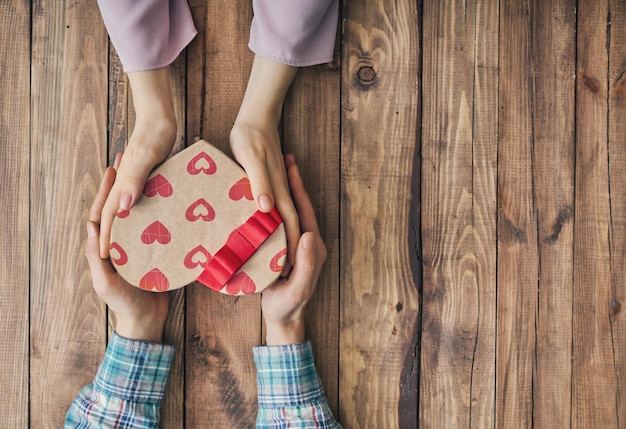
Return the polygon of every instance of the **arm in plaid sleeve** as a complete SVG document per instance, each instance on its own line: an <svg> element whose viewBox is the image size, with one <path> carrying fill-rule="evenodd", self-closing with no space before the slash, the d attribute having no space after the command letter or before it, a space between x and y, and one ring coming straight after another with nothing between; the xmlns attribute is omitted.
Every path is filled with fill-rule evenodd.
<svg viewBox="0 0 626 429"><path fill-rule="evenodd" d="M160 407L175 350L173 346L130 340L113 333L104 358L93 383L85 387L76 397L67 413L65 428L158 428Z"/></svg>
<svg viewBox="0 0 626 429"><path fill-rule="evenodd" d="M279 428L286 427L309 428L340 428L330 409L314 364L313 354L310 341L282 346L258 346L253 348L254 358L257 369L258 405L257 428Z"/></svg>

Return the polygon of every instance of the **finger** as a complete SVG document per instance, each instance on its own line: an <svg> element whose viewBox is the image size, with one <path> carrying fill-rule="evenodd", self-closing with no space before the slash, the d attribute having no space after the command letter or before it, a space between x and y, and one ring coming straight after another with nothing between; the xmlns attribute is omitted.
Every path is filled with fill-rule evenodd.
<svg viewBox="0 0 626 429"><path fill-rule="evenodd" d="M264 155L255 155L251 152L246 152L246 154L240 157L240 162L247 174L250 181L251 189L254 199L257 203L258 209L263 212L270 212L274 207L274 197L271 183Z"/></svg>
<svg viewBox="0 0 626 429"><path fill-rule="evenodd" d="M133 207L142 195L148 176L151 170L151 167L131 174L125 174L123 178L123 182L120 183L120 189L121 189L118 207L119 210L127 210Z"/></svg>
<svg viewBox="0 0 626 429"><path fill-rule="evenodd" d="M130 209L139 199L143 192L148 176L157 163L162 160L154 156L150 156L150 152L139 150L127 150L121 159L116 180L116 185L119 189L119 197L117 209L124 210Z"/></svg>
<svg viewBox="0 0 626 429"><path fill-rule="evenodd" d="M286 153L284 157L285 165L286 169L287 169L292 165L296 164L295 158L294 154L290 153Z"/></svg>
<svg viewBox="0 0 626 429"><path fill-rule="evenodd" d="M115 181L116 173L114 168L109 167L105 171L99 187L98 191L90 209L89 220L96 223L100 224L101 213L111 189Z"/></svg>
<svg viewBox="0 0 626 429"><path fill-rule="evenodd" d="M102 211L100 226L100 256L103 258L109 258L110 232L113 221L118 211L119 192L113 191L109 196Z"/></svg>
<svg viewBox="0 0 626 429"><path fill-rule="evenodd" d="M95 290L101 297L106 291L106 287L108 284L108 278L112 272L112 268L106 259L101 259L99 252L99 238L98 227L96 223L90 221L87 224L87 232L88 236L86 248L86 254Z"/></svg>
<svg viewBox="0 0 626 429"><path fill-rule="evenodd" d="M301 227L303 231L310 231L315 233L319 233L319 229L314 209L308 194L305 189L299 170L295 163L289 166L288 171L289 184L291 189L291 192L299 218Z"/></svg>
<svg viewBox="0 0 626 429"><path fill-rule="evenodd" d="M291 290L291 293L297 294L301 297L303 305L307 303L315 288L321 268L321 263L317 257L316 250L316 242L314 233L306 232L301 236L299 244L297 248L295 264L289 278L286 283Z"/></svg>
<svg viewBox="0 0 626 429"><path fill-rule="evenodd" d="M115 179L115 185L110 191L103 208L100 225L100 253L101 257L105 258L109 256L109 248L110 232L113 221L118 211L130 209L138 200L142 193L147 177L154 165L140 153L134 152L126 152L126 154L121 158Z"/></svg>
<svg viewBox="0 0 626 429"><path fill-rule="evenodd" d="M291 266L294 266L296 251L300 238L299 217L288 189L285 183L285 187L277 191L277 208L282 218L284 223L287 241L287 247L288 251L287 260L288 264L286 264L282 273L283 277L289 274Z"/></svg>
<svg viewBox="0 0 626 429"><path fill-rule="evenodd" d="M124 152L118 152L115 157L114 161L113 168L117 170L119 167L122 159L123 153Z"/></svg>

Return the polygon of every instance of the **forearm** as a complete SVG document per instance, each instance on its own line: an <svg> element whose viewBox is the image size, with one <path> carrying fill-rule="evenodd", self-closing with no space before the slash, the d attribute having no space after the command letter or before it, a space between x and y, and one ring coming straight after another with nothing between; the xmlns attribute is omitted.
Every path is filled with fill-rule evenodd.
<svg viewBox="0 0 626 429"><path fill-rule="evenodd" d="M305 334L304 321L302 317L298 317L292 321L275 323L266 320L266 339L265 344L268 346L279 346L300 343L305 341Z"/></svg>
<svg viewBox="0 0 626 429"><path fill-rule="evenodd" d="M179 54L197 33L193 21L190 9L186 0L145 0L139 1L117 0L98 0L102 17L112 42L115 47L125 71L129 72L162 68L173 62Z"/></svg>
<svg viewBox="0 0 626 429"><path fill-rule="evenodd" d="M109 344L103 361L93 382L82 390L75 399L68 411L65 424L65 428L90 427L117 427L120 421L132 422L134 427L157 428L159 423L161 402L165 391L167 379L175 351L172 346L129 340L114 333Z"/></svg>
<svg viewBox="0 0 626 429"><path fill-rule="evenodd" d="M291 83L297 72L297 68L274 61L257 55L254 60L247 87L239 112L235 122L248 125L262 130L269 124L273 127L277 126L281 116L284 99Z"/></svg>
<svg viewBox="0 0 626 429"><path fill-rule="evenodd" d="M131 318L122 318L117 316L115 331L121 336L127 339L156 344L160 344L162 340L164 325L164 320L144 321Z"/></svg>
<svg viewBox="0 0 626 429"><path fill-rule="evenodd" d="M169 71L168 67L158 69L134 72L128 73L129 80L133 96L133 103L136 114L136 124L161 122L165 125L176 125L172 94L170 84Z"/></svg>
<svg viewBox="0 0 626 429"><path fill-rule="evenodd" d="M314 364L311 344L307 341L294 344L279 346L259 346L254 348L254 358L257 369L258 405L257 428L290 427L306 427L339 428L340 426L333 416L329 406Z"/></svg>

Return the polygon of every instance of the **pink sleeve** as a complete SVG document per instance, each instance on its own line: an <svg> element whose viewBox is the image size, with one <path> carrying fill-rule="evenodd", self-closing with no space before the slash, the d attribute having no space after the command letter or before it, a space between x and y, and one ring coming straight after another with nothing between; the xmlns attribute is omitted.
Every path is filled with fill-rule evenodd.
<svg viewBox="0 0 626 429"><path fill-rule="evenodd" d="M117 51L125 71L129 72L162 68L173 62L180 53L195 36L197 32L194 25L189 7L186 0L98 0L99 5L103 19L111 40Z"/></svg>
<svg viewBox="0 0 626 429"><path fill-rule="evenodd" d="M249 47L256 54L285 64L299 67L324 63L332 61L339 14L339 0L253 0L254 16L251 27Z"/></svg>

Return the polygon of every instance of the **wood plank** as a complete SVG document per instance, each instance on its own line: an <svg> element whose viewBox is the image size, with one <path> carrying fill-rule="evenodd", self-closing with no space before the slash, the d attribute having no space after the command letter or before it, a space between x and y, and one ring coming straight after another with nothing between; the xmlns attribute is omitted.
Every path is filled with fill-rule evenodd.
<svg viewBox="0 0 626 429"><path fill-rule="evenodd" d="M32 142L31 165L31 275L30 340L31 366L30 424L34 427L61 427L70 402L81 388L92 381L105 350L106 330L105 307L93 291L84 254L86 236L84 229L89 207L96 193L102 167L106 162L107 80L107 40L96 3L34 2L32 12L32 41L31 90Z"/></svg>
<svg viewBox="0 0 626 429"><path fill-rule="evenodd" d="M497 282L498 286L497 307L496 427L532 427L533 367L536 337L535 328L538 278L537 213L533 192L532 150L533 144L529 53L530 33L527 4L513 0L501 0L500 5L500 45L499 102L500 106L498 148L498 265Z"/></svg>
<svg viewBox="0 0 626 429"><path fill-rule="evenodd" d="M3 238L0 250L0 276L4 285L0 302L0 312L3 316L3 323L0 332L4 357L0 363L0 390L8 392L0 403L0 416L7 427L26 427L28 423L29 371L29 223L29 208L30 102L30 83L28 71L30 67L30 3L26 1L0 3L0 54L3 72L0 76L0 164L0 200L2 204L0 215L0 229Z"/></svg>
<svg viewBox="0 0 626 429"><path fill-rule="evenodd" d="M130 137L129 122L129 109L132 109L132 101L129 105L129 99L131 92L127 77L116 51L111 42L109 42L108 92L109 90L107 131L108 129L108 165L112 165L117 153L124 150Z"/></svg>
<svg viewBox="0 0 626 429"><path fill-rule="evenodd" d="M340 110L340 72L338 63L301 69L292 86L285 102L283 129L285 153L294 153L306 186L316 210L321 234L325 241L328 252L327 261L322 271L315 294L308 305L306 313L306 337L311 340L316 358L316 366L324 387L333 414L338 417L339 361L339 201L337 190L340 186L339 182L340 136L339 130Z"/></svg>
<svg viewBox="0 0 626 429"><path fill-rule="evenodd" d="M578 4L576 115L576 140L577 153L576 163L574 277L573 318L572 427L618 427L617 410L620 397L616 382L614 344L611 334L610 314L613 301L609 231L611 220L607 121L608 109L607 79L608 75L607 27L610 17L608 1L580 0Z"/></svg>
<svg viewBox="0 0 626 429"><path fill-rule="evenodd" d="M259 296L236 298L217 294L199 284L187 287L186 318L186 378L185 427L253 427L256 417L256 373L251 350L252 346L260 343L260 300ZM188 53L187 110L188 114L187 135L191 141L200 136L230 154L229 134L245 90L253 57L247 46L252 10L250 2L210 2L195 0L190 3L199 34L190 46Z"/></svg>
<svg viewBox="0 0 626 429"><path fill-rule="evenodd" d="M403 367L409 355L412 360L417 346L414 330L418 328L418 293L410 260L414 256L408 245L412 213L412 190L417 166L412 165L416 151L419 57L420 53L417 4L408 0L395 2L380 1L344 3L344 45L342 68L342 95L341 170L342 174L340 244L341 251L340 366L340 421L347 428L394 428L400 425L400 414L408 411L399 409L401 401ZM408 410L414 420L402 423L416 426L416 413Z"/></svg>
<svg viewBox="0 0 626 429"><path fill-rule="evenodd" d="M574 176L575 144L575 61L576 3L572 0L562 0L550 2L535 0L529 4L530 36L530 52L531 106L533 138L532 156L533 186L537 210L539 266L538 295L536 322L536 359L533 391L534 427L568 427L571 419L571 396L563 392L571 392L571 376L573 260Z"/></svg>
<svg viewBox="0 0 626 429"><path fill-rule="evenodd" d="M496 206L498 89L497 85L498 49L498 2L450 1L424 4L423 68L422 219L423 259L422 353L420 376L420 427L494 427L496 310Z"/></svg>
<svg viewBox="0 0 626 429"><path fill-rule="evenodd" d="M161 427L168 428L182 428L184 423L184 329L185 289L180 289L170 293L170 308L166 322L164 334L164 342L176 346L177 352L170 370L166 395L163 400L161 410ZM113 163L116 154L125 149L130 137L130 130L134 129L135 114L132 102L132 95L130 86L114 47L110 43L109 66L109 121L108 125L109 133L108 156L109 166ZM170 65L170 81L178 130L177 138L173 148L172 155L185 148L186 82L186 50L178 59ZM109 335L115 325L114 314L109 311Z"/></svg>
<svg viewBox="0 0 626 429"><path fill-rule="evenodd" d="M609 312L612 341L614 349L615 368L618 393L626 391L626 328L624 330L626 313L622 310L626 297L626 268L624 264L626 257L626 151L624 147L624 139L626 135L626 68L626 3L619 0L613 0L608 4L611 14L609 56L609 125L608 134L610 159L609 163L611 210L610 248L612 281L613 289ZM617 416L619 422L626 422L626 401L622 394L617 404Z"/></svg>

